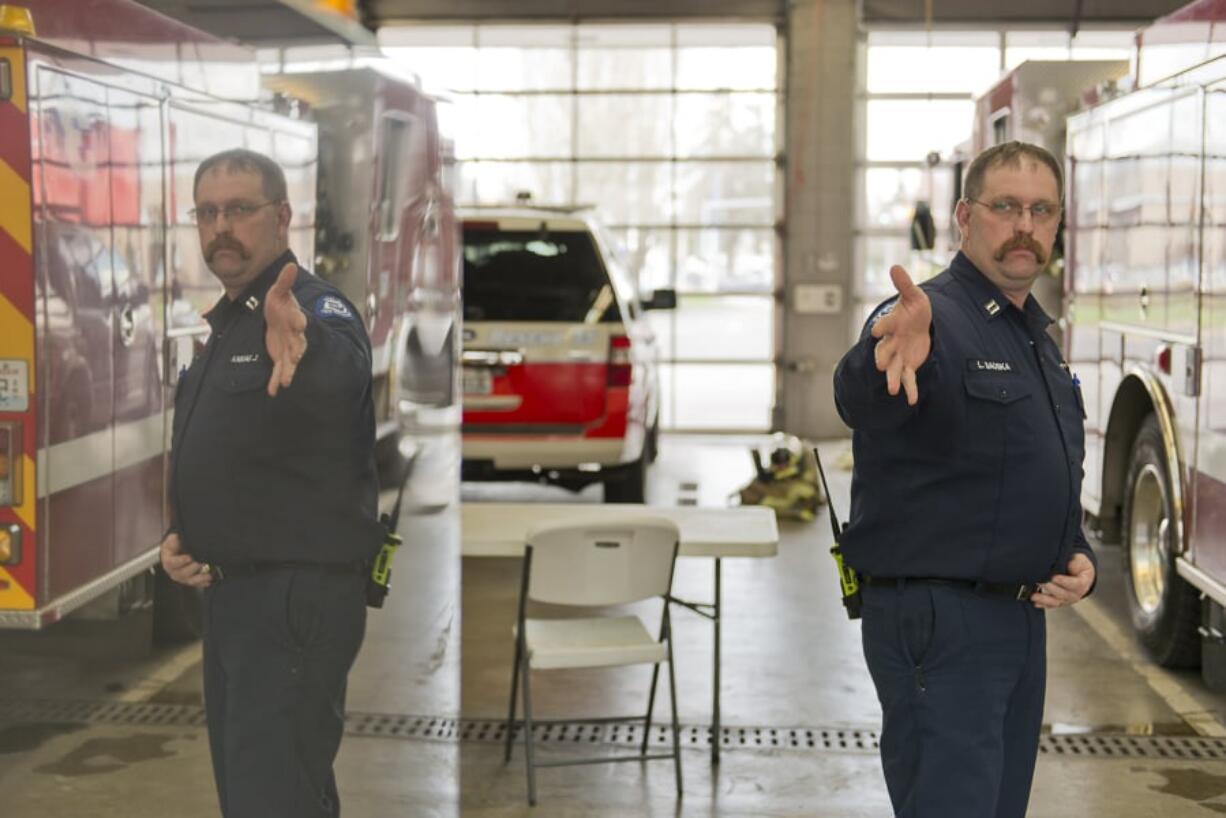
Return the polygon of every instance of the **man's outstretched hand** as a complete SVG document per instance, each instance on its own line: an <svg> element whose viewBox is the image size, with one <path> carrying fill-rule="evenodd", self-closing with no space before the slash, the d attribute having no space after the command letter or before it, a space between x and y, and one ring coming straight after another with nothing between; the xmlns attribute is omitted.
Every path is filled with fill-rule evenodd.
<svg viewBox="0 0 1226 818"><path fill-rule="evenodd" d="M297 275L297 265L291 262L284 266L275 282L266 295L264 309L266 327L265 345L274 367L267 388L269 395L275 397L279 389L290 385L298 365L307 350L306 330L307 320L291 290Z"/></svg>
<svg viewBox="0 0 1226 818"><path fill-rule="evenodd" d="M919 397L915 371L927 360L931 347L930 329L932 321L931 304L926 294L914 284L903 267L895 265L890 268L890 277L899 294L899 298L890 312L877 320L870 330L872 336L879 339L874 352L876 369L886 373L889 395L897 395L901 386L905 391L908 404L915 405Z"/></svg>

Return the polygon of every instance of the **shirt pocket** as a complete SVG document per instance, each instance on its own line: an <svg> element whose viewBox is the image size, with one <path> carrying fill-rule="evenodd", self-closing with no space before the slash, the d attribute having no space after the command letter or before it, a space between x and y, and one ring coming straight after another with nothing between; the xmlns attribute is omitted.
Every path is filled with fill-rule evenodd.
<svg viewBox="0 0 1226 818"><path fill-rule="evenodd" d="M1031 388L1017 377L1008 375L967 373L964 378L965 391L971 400L969 406L975 406L974 401L984 401L989 406L1007 407L1031 395Z"/></svg>
<svg viewBox="0 0 1226 818"><path fill-rule="evenodd" d="M267 449L268 426L267 411L268 396L266 389L272 370L261 362L225 366L210 377L210 385L214 390L212 405L214 422L223 430L232 452L235 467L242 467L259 458Z"/></svg>
<svg viewBox="0 0 1226 818"><path fill-rule="evenodd" d="M962 450L971 462L981 465L985 476L996 473L997 468L1002 465L1011 418L1030 409L1033 387L1017 375L989 372L967 371L963 379L966 400L962 439Z"/></svg>
<svg viewBox="0 0 1226 818"><path fill-rule="evenodd" d="M266 386L271 376L272 371L270 367L255 365L243 365L229 368L220 373L215 383L221 391L237 395L251 392Z"/></svg>

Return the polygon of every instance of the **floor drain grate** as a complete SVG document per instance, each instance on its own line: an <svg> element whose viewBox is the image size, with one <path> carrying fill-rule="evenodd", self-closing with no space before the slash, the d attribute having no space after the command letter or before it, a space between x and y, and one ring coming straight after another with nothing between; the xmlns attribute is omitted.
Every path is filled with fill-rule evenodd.
<svg viewBox="0 0 1226 818"><path fill-rule="evenodd" d="M720 747L726 749L791 750L826 752L876 752L878 745L876 732L861 729L749 727L721 727ZM535 742L547 744L600 744L634 747L642 744L644 726L640 723L604 724L576 722L547 722L534 725ZM462 723L460 741L502 742L505 738L505 722L488 720L467 720ZM712 731L708 726L681 725L680 743L683 748L710 748ZM672 740L671 730L667 725L653 724L648 735L651 746L670 747ZM515 739L519 739L522 725L515 725Z"/></svg>
<svg viewBox="0 0 1226 818"><path fill-rule="evenodd" d="M1043 735L1040 744L1040 752L1051 755L1086 758L1162 758L1193 761L1226 760L1226 739L1211 737L1189 736L1140 736L1116 734L1076 734L1072 735Z"/></svg>
<svg viewBox="0 0 1226 818"><path fill-rule="evenodd" d="M96 723L155 726L205 727L205 712L200 706L121 702L73 701L10 701L0 704L0 722L15 723L51 723L92 724Z"/></svg>
<svg viewBox="0 0 1226 818"><path fill-rule="evenodd" d="M381 714L348 713L346 717L346 733L351 735L412 740L456 741L461 733L461 723L458 719L433 716L416 716Z"/></svg>
<svg viewBox="0 0 1226 818"><path fill-rule="evenodd" d="M36 723L97 724L204 728L205 712L200 706L146 703L35 700L0 702L0 730L9 725ZM1194 736L1136 735L1117 733L1043 734L1039 749L1042 754L1071 758L1094 759L1140 758L1191 761L1226 761L1226 738ZM878 752L878 732L868 728L812 727L765 727L723 726L720 732L721 749L826 753L871 754ZM346 731L349 735L404 740L462 743L499 743L505 740L505 721L494 719L461 719L453 717L366 713L348 713ZM556 746L571 745L638 746L643 740L643 724L567 722L535 723L533 732L538 743ZM711 731L708 726L682 725L680 740L683 748L710 749ZM655 747L671 746L671 731L667 725L652 724L648 742ZM516 724L516 740L523 725Z"/></svg>

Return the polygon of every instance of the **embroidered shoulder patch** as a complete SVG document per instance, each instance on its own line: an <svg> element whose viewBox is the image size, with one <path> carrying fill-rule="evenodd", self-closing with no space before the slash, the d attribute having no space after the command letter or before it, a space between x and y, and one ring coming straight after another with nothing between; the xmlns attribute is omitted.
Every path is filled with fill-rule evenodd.
<svg viewBox="0 0 1226 818"><path fill-rule="evenodd" d="M314 308L315 315L324 318L331 318L349 320L354 318L353 312L343 300L333 295L325 295L316 301Z"/></svg>
<svg viewBox="0 0 1226 818"><path fill-rule="evenodd" d="M896 305L898 300L897 298L893 298L880 305L870 317L868 324L870 328L883 318L891 313Z"/></svg>

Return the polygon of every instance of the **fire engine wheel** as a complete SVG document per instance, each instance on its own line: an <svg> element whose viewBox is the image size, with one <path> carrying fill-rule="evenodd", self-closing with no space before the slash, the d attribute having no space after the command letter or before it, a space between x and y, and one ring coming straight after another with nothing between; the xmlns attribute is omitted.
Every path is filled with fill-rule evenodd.
<svg viewBox="0 0 1226 818"><path fill-rule="evenodd" d="M1140 640L1153 659L1164 667L1196 667L1200 659L1200 638L1198 632L1201 613L1199 593L1176 573L1175 559L1179 546L1170 471L1157 418L1151 414L1142 425L1135 440L1125 488L1122 528L1123 551L1126 562L1127 596L1132 620Z"/></svg>
<svg viewBox="0 0 1226 818"><path fill-rule="evenodd" d="M171 644L187 642L200 638L203 632L203 590L185 586L171 580L159 566L155 570L153 617L153 636L156 643Z"/></svg>
<svg viewBox="0 0 1226 818"><path fill-rule="evenodd" d="M604 499L606 503L645 503L645 491L647 464L646 452L639 460L620 468L604 481Z"/></svg>

